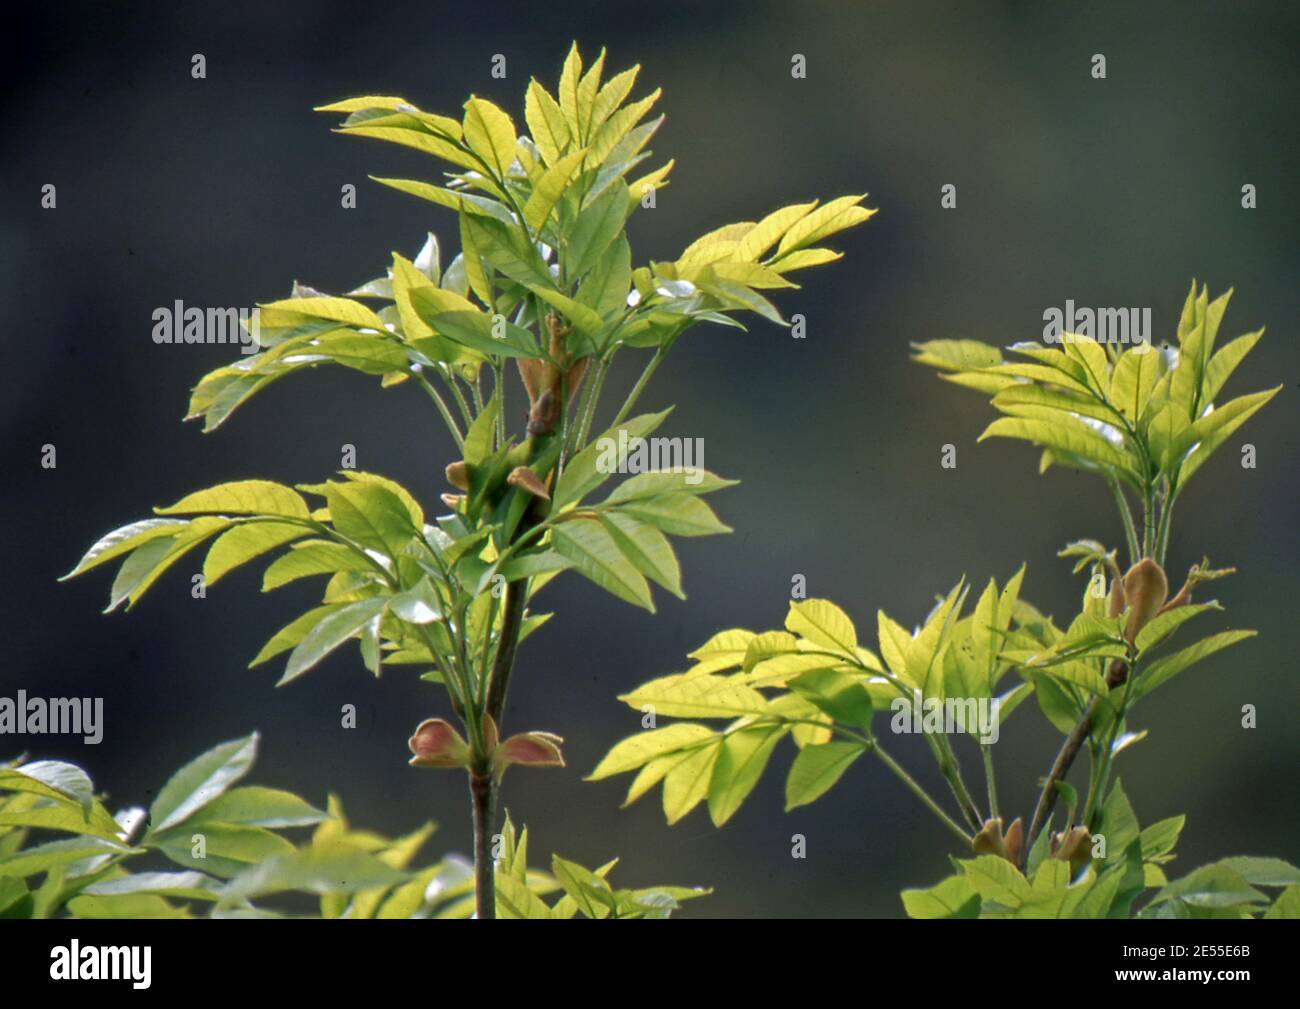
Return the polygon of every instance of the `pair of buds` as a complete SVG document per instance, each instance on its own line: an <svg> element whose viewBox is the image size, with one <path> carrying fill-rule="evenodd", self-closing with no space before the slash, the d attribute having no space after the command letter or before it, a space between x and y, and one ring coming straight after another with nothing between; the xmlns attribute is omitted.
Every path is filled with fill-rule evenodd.
<svg viewBox="0 0 1300 1009"><path fill-rule="evenodd" d="M1021 864L1024 842L1024 829L1022 819L1016 818L1004 832L1001 818L993 818L986 821L972 842L972 849L977 854L995 854L1017 866ZM1070 863L1072 871L1076 871L1091 858L1091 836L1086 827L1080 825L1066 831L1053 833L1050 839L1050 857Z"/></svg>
<svg viewBox="0 0 1300 1009"><path fill-rule="evenodd" d="M513 468L506 479L507 485L521 489L534 496L546 501L550 500L549 486L553 478L553 473L549 474L545 482L528 466L521 465ZM459 460L448 465L445 470L446 478L451 485L461 491L468 492L470 486L468 466L464 460ZM454 509L459 507L464 495L442 494L441 498L445 504Z"/></svg>
<svg viewBox="0 0 1300 1009"><path fill-rule="evenodd" d="M517 734L499 741L496 723L489 714L483 716L483 733L487 760L498 782L510 764L533 766L565 766L560 746L563 740L552 733L536 731ZM409 762L412 766L437 768L456 767L472 769L474 756L468 744L452 725L443 719L434 718L422 721L408 742L412 757Z"/></svg>

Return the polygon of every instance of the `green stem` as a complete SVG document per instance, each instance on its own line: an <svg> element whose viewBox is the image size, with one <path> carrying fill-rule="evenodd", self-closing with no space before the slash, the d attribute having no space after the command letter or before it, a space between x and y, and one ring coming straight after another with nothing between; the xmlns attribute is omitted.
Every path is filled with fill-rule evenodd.
<svg viewBox="0 0 1300 1009"><path fill-rule="evenodd" d="M453 396L464 422L467 427L471 424L474 418L456 380L455 376L449 365L440 364L438 368L438 374Z"/></svg>
<svg viewBox="0 0 1300 1009"><path fill-rule="evenodd" d="M940 750L943 755L940 762L940 770L951 789L969 824L977 831L981 828L983 820L963 779L957 759L946 737L940 737Z"/></svg>
<svg viewBox="0 0 1300 1009"><path fill-rule="evenodd" d="M1151 485L1149 483L1144 486L1143 499L1143 522L1142 555L1145 558L1153 556L1155 533L1155 515L1154 503Z"/></svg>
<svg viewBox="0 0 1300 1009"><path fill-rule="evenodd" d="M575 453L582 450L590 433L590 429L598 406L598 402L612 359L612 353L600 359L595 374L590 381L579 408L579 420L571 446L571 452Z"/></svg>
<svg viewBox="0 0 1300 1009"><path fill-rule="evenodd" d="M643 371L612 423L610 427L616 427L625 419L638 399L650 379L670 348L674 338L670 338L667 342L659 346Z"/></svg>
<svg viewBox="0 0 1300 1009"><path fill-rule="evenodd" d="M1177 479L1171 479L1169 485L1156 539L1156 560L1160 565L1164 566L1167 550L1171 527L1171 516L1177 493Z"/></svg>
<svg viewBox="0 0 1300 1009"><path fill-rule="evenodd" d="M990 816L996 820L1000 816L995 773L990 746L981 743L981 749L985 771L987 793L990 810Z"/></svg>
<svg viewBox="0 0 1300 1009"><path fill-rule="evenodd" d="M1112 477L1107 477L1107 483L1115 499L1124 528L1131 566L1137 563L1141 557L1137 536L1136 528L1132 513L1127 500L1117 480Z"/></svg>
<svg viewBox="0 0 1300 1009"><path fill-rule="evenodd" d="M965 832L911 776L908 772L872 740L869 748L874 755L884 763L923 804L943 823L946 828L968 846L972 843L973 838Z"/></svg>
<svg viewBox="0 0 1300 1009"><path fill-rule="evenodd" d="M445 424L455 440L458 450L463 452L464 442L464 437L454 419L445 401L435 388L421 372L413 372L419 382L434 402Z"/></svg>
<svg viewBox="0 0 1300 1009"><path fill-rule="evenodd" d="M498 403L496 422L496 445L498 449L504 445L506 437L504 368L502 362L498 360L493 362L494 390Z"/></svg>

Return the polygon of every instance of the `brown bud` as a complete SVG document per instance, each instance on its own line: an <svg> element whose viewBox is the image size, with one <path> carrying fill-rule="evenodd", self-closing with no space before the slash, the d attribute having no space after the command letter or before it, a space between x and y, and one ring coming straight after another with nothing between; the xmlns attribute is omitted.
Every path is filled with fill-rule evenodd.
<svg viewBox="0 0 1300 1009"><path fill-rule="evenodd" d="M1126 639L1131 646L1139 632L1157 613L1163 605L1168 595L1168 583L1164 572L1156 562L1149 558L1144 558L1131 568L1124 578L1124 593L1130 614L1126 630Z"/></svg>
<svg viewBox="0 0 1300 1009"><path fill-rule="evenodd" d="M527 392L530 406L534 405L542 394L550 388L553 383L556 372L554 367L547 362L529 358L517 358L517 364L521 378Z"/></svg>
<svg viewBox="0 0 1300 1009"><path fill-rule="evenodd" d="M994 854L1017 865L1023 849L1024 828L1022 820L1018 818L1012 822L1004 834L1001 818L993 818L986 821L981 829L972 840L972 849L977 854Z"/></svg>
<svg viewBox="0 0 1300 1009"><path fill-rule="evenodd" d="M570 403L575 401L589 365L589 358L584 357L577 360L567 372L565 378L566 401Z"/></svg>
<svg viewBox="0 0 1300 1009"><path fill-rule="evenodd" d="M1086 827L1081 825L1066 832L1054 833L1051 839L1051 857L1069 862L1073 870L1079 868L1091 858L1092 837Z"/></svg>
<svg viewBox="0 0 1300 1009"><path fill-rule="evenodd" d="M414 766L427 767L454 767L466 765L469 753L466 742L449 723L442 719L427 719L419 725L407 744L414 755L409 762Z"/></svg>
<svg viewBox="0 0 1300 1009"><path fill-rule="evenodd" d="M457 495L444 493L439 496L443 503L454 510L458 510L460 506L465 500L465 495Z"/></svg>
<svg viewBox="0 0 1300 1009"><path fill-rule="evenodd" d="M527 430L530 435L540 435L552 433L560 417L560 404L558 399L552 391L548 389L540 397L533 406L530 412Z"/></svg>
<svg viewBox="0 0 1300 1009"><path fill-rule="evenodd" d="M469 491L469 478L468 467L464 459L450 464L445 469L446 479L451 485L463 491Z"/></svg>
<svg viewBox="0 0 1300 1009"><path fill-rule="evenodd" d="M547 732L536 731L514 735L503 741L493 752L493 767L499 779L510 764L517 764L532 766L566 766L559 745L563 740L558 736Z"/></svg>
<svg viewBox="0 0 1300 1009"><path fill-rule="evenodd" d="M532 470L524 466L518 466L513 469L507 478L507 483L511 486L521 489L534 496L550 501L550 496L544 484Z"/></svg>
<svg viewBox="0 0 1300 1009"><path fill-rule="evenodd" d="M1023 847L1024 833L1024 826L1021 818L1016 818L1007 829L1004 842L1006 851L1005 857L1015 865L1019 865Z"/></svg>
<svg viewBox="0 0 1300 1009"><path fill-rule="evenodd" d="M499 730L495 720L491 714L485 712L482 718L482 732L486 751L490 754L497 748L499 737Z"/></svg>
<svg viewBox="0 0 1300 1009"><path fill-rule="evenodd" d="M1118 617L1124 610L1126 604L1122 577L1117 574L1112 579L1109 597L1108 613L1111 618Z"/></svg>

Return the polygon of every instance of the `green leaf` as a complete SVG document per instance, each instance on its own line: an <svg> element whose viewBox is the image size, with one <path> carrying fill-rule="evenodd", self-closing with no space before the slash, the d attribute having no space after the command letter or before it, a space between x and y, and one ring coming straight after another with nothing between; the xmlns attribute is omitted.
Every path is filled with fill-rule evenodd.
<svg viewBox="0 0 1300 1009"><path fill-rule="evenodd" d="M968 876L950 876L927 890L914 889L902 891L901 897L908 916L917 919L978 918L980 907L980 897Z"/></svg>
<svg viewBox="0 0 1300 1009"><path fill-rule="evenodd" d="M787 779L785 793L785 811L813 802L833 786L853 762L865 752L865 747L857 742L834 741L826 743L806 746L800 751L792 765Z"/></svg>
<svg viewBox="0 0 1300 1009"><path fill-rule="evenodd" d="M340 607L336 605L322 605L302 614L275 634L263 647L257 655L249 664L250 668L257 666L292 648L299 643L306 634L320 622L324 616Z"/></svg>
<svg viewBox="0 0 1300 1009"><path fill-rule="evenodd" d="M669 534L685 537L704 536L731 532L732 528L720 522L712 508L698 497L688 494L667 494L633 500L621 506L620 510L625 514L635 517Z"/></svg>
<svg viewBox="0 0 1300 1009"><path fill-rule="evenodd" d="M784 725L741 730L728 733L722 742L711 776L707 795L709 814L714 825L720 827L729 820L757 784L775 746L788 730Z"/></svg>
<svg viewBox="0 0 1300 1009"><path fill-rule="evenodd" d="M184 520L154 518L135 522L113 531L96 542L85 554L74 569L61 577L60 581L66 580L132 551L151 540L176 535L189 524Z"/></svg>
<svg viewBox="0 0 1300 1009"><path fill-rule="evenodd" d="M375 570L371 564L355 550L342 544L324 540L311 540L297 544L289 551L269 565L263 576L262 591L270 591L301 578L344 571L361 573Z"/></svg>
<svg viewBox="0 0 1300 1009"><path fill-rule="evenodd" d="M116 878L104 880L85 887L80 893L91 896L110 897L139 894L153 894L187 899L216 900L218 890L222 885L218 880L201 872L191 871L175 872L146 872L129 874Z"/></svg>
<svg viewBox="0 0 1300 1009"><path fill-rule="evenodd" d="M836 604L824 599L811 599L791 602L785 622L786 629L821 647L856 659L858 643L855 628L850 618Z"/></svg>
<svg viewBox="0 0 1300 1009"><path fill-rule="evenodd" d="M1109 862L1123 857L1130 844L1140 838L1140 829L1136 816L1119 780L1116 780L1103 804L1100 831L1105 836Z"/></svg>
<svg viewBox="0 0 1300 1009"><path fill-rule="evenodd" d="M290 792L259 786L243 786L228 791L203 807L191 821L191 825L216 822L280 829L313 825L328 819L326 814Z"/></svg>
<svg viewBox="0 0 1300 1009"><path fill-rule="evenodd" d="M280 835L259 827L209 822L193 827L183 824L153 836L147 842L150 847L155 847L174 863L186 868L224 877L236 876L255 863L294 852L292 844ZM202 838L202 848L197 847L196 836ZM201 858L195 851L202 851Z"/></svg>
<svg viewBox="0 0 1300 1009"><path fill-rule="evenodd" d="M624 600L654 612L654 607L647 581L621 550L609 531L597 521L578 520L557 524L552 531L554 549L573 562L577 571L607 591Z"/></svg>
<svg viewBox="0 0 1300 1009"><path fill-rule="evenodd" d="M1159 821L1141 831L1140 836L1141 853L1144 861L1159 859L1171 853L1185 824L1185 816L1180 815Z"/></svg>
<svg viewBox="0 0 1300 1009"><path fill-rule="evenodd" d="M1134 644L1139 653L1151 649L1173 634L1176 629L1189 620L1207 611L1221 610L1222 608L1216 601L1204 604L1189 604L1176 607L1159 614L1151 619L1136 636Z"/></svg>
<svg viewBox="0 0 1300 1009"><path fill-rule="evenodd" d="M1300 886L1291 886L1282 892L1266 912L1263 917L1267 919L1300 919Z"/></svg>
<svg viewBox="0 0 1300 1009"><path fill-rule="evenodd" d="M631 284L631 256L630 247L625 236L620 235L609 245L604 253L583 279L575 297L577 302L604 317L623 310L626 304Z"/></svg>
<svg viewBox="0 0 1300 1009"><path fill-rule="evenodd" d="M696 749L668 772L664 779L663 794L663 808L667 823L671 825L679 821L707 797L714 767L721 749L721 738L716 742Z"/></svg>
<svg viewBox="0 0 1300 1009"><path fill-rule="evenodd" d="M716 735L712 729L696 723L681 722L657 729L640 732L616 744L586 779L592 781L637 769L655 758L703 743Z"/></svg>
<svg viewBox="0 0 1300 1009"><path fill-rule="evenodd" d="M586 149L578 149L553 162L536 183L523 209L524 219L535 232L540 232L549 219L552 210L563 194L580 163L586 155Z"/></svg>
<svg viewBox="0 0 1300 1009"><path fill-rule="evenodd" d="M49 842L22 849L8 855L0 856L0 877L24 878L38 873L72 865L85 859L101 855L139 854L138 850L107 839L83 835Z"/></svg>
<svg viewBox="0 0 1300 1009"><path fill-rule="evenodd" d="M1170 900L1177 900L1192 907L1203 908L1223 908L1264 902L1267 898L1225 861L1204 866L1160 890L1152 899L1149 906L1153 907Z"/></svg>
<svg viewBox="0 0 1300 1009"><path fill-rule="evenodd" d="M552 872L566 893L578 905L578 909L587 917L593 919L604 919L608 917L614 904L614 897L609 885L604 879L582 866L564 859L557 855L552 856Z"/></svg>
<svg viewBox="0 0 1300 1009"><path fill-rule="evenodd" d="M310 512L304 499L293 489L271 481L259 480L246 480L221 484L189 495L170 507L154 509L158 515L213 513L274 515L305 519L310 518Z"/></svg>
<svg viewBox="0 0 1300 1009"><path fill-rule="evenodd" d="M339 607L322 617L319 621L303 638L290 655L286 669L277 686L291 681L309 670L346 641L360 632L365 625L385 609L388 600L381 598L368 598Z"/></svg>
<svg viewBox="0 0 1300 1009"><path fill-rule="evenodd" d="M1018 417L1008 417L993 421L980 436L979 442L991 437L1004 437L1024 440L1053 449L1063 451L1117 471L1126 471L1126 461L1121 452L1101 435L1079 422L1062 416L1055 420L1030 419Z"/></svg>
<svg viewBox="0 0 1300 1009"><path fill-rule="evenodd" d="M0 802L0 827L26 827L61 831L118 841L124 830L98 801L93 801L88 815L77 801L26 796L21 799Z"/></svg>
<svg viewBox="0 0 1300 1009"><path fill-rule="evenodd" d="M377 484L360 482L344 484L332 482L325 485L325 494L334 528L344 536L361 546L382 551L395 558L401 554L404 546L414 537L422 534L413 526L409 512L402 500L386 488Z"/></svg>
<svg viewBox="0 0 1300 1009"><path fill-rule="evenodd" d="M769 703L759 692L748 686L720 676L677 674L653 680L618 698L631 707L639 709L649 706L659 715L681 718L730 718L743 715L762 715L768 713Z"/></svg>
<svg viewBox="0 0 1300 1009"><path fill-rule="evenodd" d="M258 744L258 733L253 733L246 737L220 744L196 758L174 774L159 792L150 808L150 831L156 834L180 823L225 792L227 788L247 773L256 757Z"/></svg>
<svg viewBox="0 0 1300 1009"><path fill-rule="evenodd" d="M443 618L442 603L430 579L426 575L414 587L392 597L389 603L389 609L404 622L419 625L429 624Z"/></svg>
<svg viewBox="0 0 1300 1009"><path fill-rule="evenodd" d="M1213 403L1235 369L1263 335L1264 329L1255 332L1244 335L1226 344L1211 357L1206 367L1203 381L1202 396L1203 402Z"/></svg>
<svg viewBox="0 0 1300 1009"><path fill-rule="evenodd" d="M184 556L212 536L230 526L231 519L204 516L190 521L182 532L174 536L152 539L133 551L119 570L110 590L110 601L106 611L111 611L124 602L134 605L159 577Z"/></svg>
<svg viewBox="0 0 1300 1009"><path fill-rule="evenodd" d="M523 882L503 873L498 873L496 877L496 910L499 917L505 919L551 919L553 916L549 907Z"/></svg>
<svg viewBox="0 0 1300 1009"><path fill-rule="evenodd" d="M1192 440L1199 439L1199 443L1191 449L1183 460L1179 475L1180 489L1220 445L1281 390L1280 385L1272 389L1238 398L1202 417L1192 424L1171 452L1175 454L1185 445L1190 446Z"/></svg>
<svg viewBox="0 0 1300 1009"><path fill-rule="evenodd" d="M642 415L606 430L569 461L552 494L552 507L555 512L562 511L567 505L577 502L603 483L612 473L622 468L627 451L637 438L645 438L657 428L667 417L669 410L656 414Z"/></svg>
<svg viewBox="0 0 1300 1009"><path fill-rule="evenodd" d="M599 515L599 520L624 556L631 561L638 571L680 599L686 598L681 588L681 571L675 555L667 538L657 528L617 511Z"/></svg>
<svg viewBox="0 0 1300 1009"><path fill-rule="evenodd" d="M1236 643L1254 636L1257 632L1253 630L1232 630L1209 636L1188 647L1152 662L1144 671L1139 672L1135 682L1136 697L1145 696L1171 678L1202 659Z"/></svg>
<svg viewBox="0 0 1300 1009"><path fill-rule="evenodd" d="M222 904L227 906L268 894L296 890L320 894L333 893L350 893L374 887L386 887L406 881L409 875L384 863L380 858L345 843L334 842L299 850L280 852L251 866L232 879L222 892Z"/></svg>
<svg viewBox="0 0 1300 1009"><path fill-rule="evenodd" d="M1142 416L1159 376L1160 353L1148 343L1125 350L1117 361L1110 382L1109 399L1131 423L1136 423Z"/></svg>
<svg viewBox="0 0 1300 1009"><path fill-rule="evenodd" d="M384 332L385 328L382 320L370 308L359 302L344 298L330 297L307 297L286 299L261 305L261 309L274 311L281 310L300 315L343 323L350 326Z"/></svg>
<svg viewBox="0 0 1300 1009"><path fill-rule="evenodd" d="M1270 857L1235 856L1220 860L1219 864L1225 866L1237 873L1249 883L1256 886L1281 887L1300 885L1300 869L1282 859Z"/></svg>
<svg viewBox="0 0 1300 1009"><path fill-rule="evenodd" d="M502 316L492 316L476 310L470 311L442 312L431 311L424 291L418 289L412 293L412 302L422 317L440 334L457 343L487 355L538 358L542 356L530 331L507 320Z"/></svg>
<svg viewBox="0 0 1300 1009"><path fill-rule="evenodd" d="M545 88L535 80L530 80L525 99L525 115L531 135L548 165L555 165L570 142L570 130L560 106Z"/></svg>
<svg viewBox="0 0 1300 1009"><path fill-rule="evenodd" d="M479 155L499 180L505 178L514 159L516 136L514 126L509 116L493 103L485 99L471 98L465 105L463 128L463 139L475 153Z"/></svg>
<svg viewBox="0 0 1300 1009"><path fill-rule="evenodd" d="M842 724L865 730L870 726L874 713L871 697L861 682L848 674L831 668L821 668L807 671L789 681L789 688L812 703L818 708Z"/></svg>
<svg viewBox="0 0 1300 1009"><path fill-rule="evenodd" d="M630 204L627 186L619 180L581 212L568 235L563 261L566 279L572 282L583 276L594 266L610 245L622 231L628 215Z"/></svg>
<svg viewBox="0 0 1300 1009"><path fill-rule="evenodd" d="M983 901L991 902L1013 910L1019 907L1030 897L1031 889L1024 877L1008 860L996 855L982 855L975 859L961 862L962 867L968 879Z"/></svg>
<svg viewBox="0 0 1300 1009"><path fill-rule="evenodd" d="M93 786L91 780L84 770L70 763L49 760L31 762L14 767L0 767L0 790L33 794L63 802L69 802L78 807L86 819L91 815L93 799Z"/></svg>
<svg viewBox="0 0 1300 1009"><path fill-rule="evenodd" d="M203 571L205 583L210 586L239 566L278 547L308 535L309 530L297 525L271 522L249 522L227 530L216 539L206 557Z"/></svg>

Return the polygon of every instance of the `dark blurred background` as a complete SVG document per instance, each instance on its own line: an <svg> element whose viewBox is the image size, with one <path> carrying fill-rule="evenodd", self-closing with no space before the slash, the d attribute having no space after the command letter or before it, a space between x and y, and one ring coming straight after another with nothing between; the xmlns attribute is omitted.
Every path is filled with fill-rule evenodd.
<svg viewBox="0 0 1300 1009"><path fill-rule="evenodd" d="M695 329L660 371L644 406L678 405L666 433L705 438L707 466L744 483L714 501L735 535L680 543L689 604L666 598L652 618L569 576L540 598L562 615L524 647L508 716L512 728L545 727L567 737L568 770L512 774L504 804L532 829L534 848L593 864L620 853L622 883L711 883L708 915L900 915L899 889L943 876L948 837L878 764L862 760L827 799L787 816L781 806L784 753L734 821L715 831L701 810L669 829L653 795L620 812L626 778L592 785L581 780L610 745L639 727L615 694L683 666L684 654L724 626L778 627L795 573L844 606L872 639L877 607L910 625L963 573L981 583L1029 561L1026 595L1067 620L1084 586L1053 553L1078 536L1121 540L1103 485L1066 470L1035 476L1036 452L1015 442L974 443L992 413L983 399L908 363L908 341L963 336L1004 344L1040 335L1047 306L1151 306L1156 338L1171 337L1191 278L1237 289L1220 340L1267 324L1269 331L1228 392L1288 385L1200 474L1180 505L1170 556L1171 579L1204 554L1242 571L1216 592L1228 609L1215 626L1257 626L1261 636L1198 667L1138 712L1150 736L1121 760L1122 778L1143 822L1188 813L1178 871L1229 853L1297 855L1296 493L1297 139L1299 11L1294 4L772 3L387 4L26 5L5 16L0 284L5 312L3 611L7 646L0 695L104 696L108 732L97 748L60 736L3 743L84 764L115 803L146 802L172 769L206 747L257 728L265 735L256 781L296 790L318 803L337 790L355 822L393 833L435 817L443 849L468 849L468 816L460 777L408 770L404 740L421 717L446 713L442 695L395 669L373 682L350 647L289 688L274 689L278 670L244 668L266 638L316 599L309 585L262 597L252 566L195 601L182 564L132 614L101 617L111 574L55 584L96 537L202 485L252 476L312 482L338 468L342 444L356 445L359 467L396 477L433 503L451 450L424 398L336 368L294 378L263 394L212 437L180 422L193 382L232 356L228 347L153 345L150 312L159 305L244 306L286 295L293 280L339 292L379 274L395 249L413 255L429 228L455 249L449 214L365 179L432 171L418 153L337 136L311 106L357 94L401 94L427 109L454 113L471 91L499 101L522 122L522 91L532 74L553 86L570 39L610 50L610 67L643 64L638 92L665 87L656 155L678 159L671 186L630 225L636 258L673 258L698 233L800 199L866 191L880 215L837 241L847 257L778 297L782 309L808 317L806 341L770 326ZM1060 737L1027 708L998 745L1004 806L1026 814ZM923 745L903 739L900 758L930 781ZM625 354L613 384L627 389L640 365ZM339 728L341 704L358 705L360 727ZM1241 442L1257 445L1258 468L1239 467ZM940 468L940 446L958 445L958 469ZM1241 729L1242 704L1258 705L1259 728ZM808 859L790 858L791 834L807 835ZM358 209L340 208L340 186L358 186ZM940 186L957 185L958 208L940 209ZM57 445L57 470L39 467L42 444ZM57 210L39 208L43 184L57 185ZM190 78L192 54L207 56L207 79ZM807 79L791 79L792 54L807 56ZM1107 56L1107 79L1090 76L1092 54ZM1257 186L1258 210L1240 206L1245 183ZM507 80L489 76L496 53L507 56Z"/></svg>

